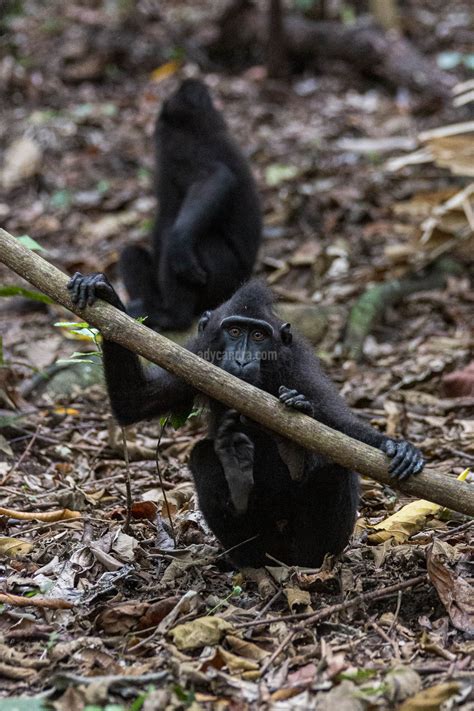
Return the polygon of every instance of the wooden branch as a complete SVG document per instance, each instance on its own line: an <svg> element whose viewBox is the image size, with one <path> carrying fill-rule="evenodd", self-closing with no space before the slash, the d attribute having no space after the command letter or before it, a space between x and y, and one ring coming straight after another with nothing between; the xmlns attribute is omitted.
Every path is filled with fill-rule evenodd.
<svg viewBox="0 0 474 711"><path fill-rule="evenodd" d="M341 465L412 495L426 499L466 514L474 515L474 490L470 485L426 470L404 483L390 478L388 472L389 460L382 452L332 429L313 419L287 409L275 397L236 378L149 329L103 301L81 310L71 302L66 286L68 279L64 273L24 246L4 230L0 229L0 261L50 297L100 330L105 338L114 341L139 354L185 380L212 398L236 409L253 420L308 449L325 455Z"/></svg>

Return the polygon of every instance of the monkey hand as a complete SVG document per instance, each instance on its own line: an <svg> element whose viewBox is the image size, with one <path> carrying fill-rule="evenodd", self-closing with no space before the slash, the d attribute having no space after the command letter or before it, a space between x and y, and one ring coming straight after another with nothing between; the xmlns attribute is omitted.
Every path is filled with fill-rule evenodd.
<svg viewBox="0 0 474 711"><path fill-rule="evenodd" d="M97 299L102 299L125 313L125 308L113 287L103 273L96 273L88 275L83 275L77 271L70 280L67 285L72 302L82 310L87 305L92 306Z"/></svg>
<svg viewBox="0 0 474 711"><path fill-rule="evenodd" d="M279 400L288 407L293 408L311 417L314 416L314 409L312 403L303 395L294 389L290 389L284 386L280 386L279 391Z"/></svg>
<svg viewBox="0 0 474 711"><path fill-rule="evenodd" d="M214 450L222 466L229 489L231 501L236 514L241 515L247 511L250 493L254 485L253 471L254 461L254 445L247 435L237 429L241 426L239 413L234 410L229 410L223 417L218 429L214 443Z"/></svg>
<svg viewBox="0 0 474 711"><path fill-rule="evenodd" d="M409 442L402 440L398 441L387 438L385 442L381 445L381 450L392 460L390 464L389 471L391 477L403 480L420 472L423 468L424 464L424 460L420 451Z"/></svg>
<svg viewBox="0 0 474 711"><path fill-rule="evenodd" d="M190 284L198 286L204 286L207 281L207 274L201 266L195 256L193 246L181 238L173 235L171 241L168 255L171 268L176 275Z"/></svg>

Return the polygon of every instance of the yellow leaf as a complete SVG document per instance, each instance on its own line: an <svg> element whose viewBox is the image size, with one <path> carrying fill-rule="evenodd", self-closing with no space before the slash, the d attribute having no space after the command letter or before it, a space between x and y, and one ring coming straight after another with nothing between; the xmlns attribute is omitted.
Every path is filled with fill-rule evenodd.
<svg viewBox="0 0 474 711"><path fill-rule="evenodd" d="M62 407L56 407L58 408L54 408L53 412L56 414L61 415L79 415L80 411L74 408Z"/></svg>
<svg viewBox="0 0 474 711"><path fill-rule="evenodd" d="M196 649L200 647L217 645L226 631L232 629L232 625L222 618L213 616L205 616L187 623L181 624L170 630L170 634L173 638L174 643L179 650L189 650Z"/></svg>
<svg viewBox="0 0 474 711"><path fill-rule="evenodd" d="M441 704L452 696L458 693L460 687L457 682L449 682L440 684L424 690L416 694L408 699L399 707L399 711L439 711Z"/></svg>
<svg viewBox="0 0 474 711"><path fill-rule="evenodd" d="M421 530L425 524L428 517L436 515L443 507L437 504L422 499L410 503L404 506L397 512L383 521L373 526L366 524L366 527L378 531L367 536L370 543L379 544L393 538L398 543L402 543L415 533ZM469 474L470 469L466 469L456 478L463 482Z"/></svg>
<svg viewBox="0 0 474 711"><path fill-rule="evenodd" d="M181 64L181 60L172 60L165 63L153 70L150 77L152 81L159 82L167 78L172 75L180 68Z"/></svg>
<svg viewBox="0 0 474 711"><path fill-rule="evenodd" d="M0 537L0 554L4 555L8 557L14 557L21 556L25 555L32 550L33 546L32 544L22 540L14 538L6 537Z"/></svg>
<svg viewBox="0 0 474 711"><path fill-rule="evenodd" d="M392 538L398 543L404 542L412 535L421 529L425 523L428 516L432 516L440 510L442 506L423 500L417 500L406 505L397 512L380 523L370 527L379 532L368 535L368 540L372 543L382 543Z"/></svg>
<svg viewBox="0 0 474 711"><path fill-rule="evenodd" d="M257 671L259 667L258 663L249 659L244 658L227 651L221 647L219 650L222 657L227 667L230 672L251 671Z"/></svg>
<svg viewBox="0 0 474 711"><path fill-rule="evenodd" d="M66 508L49 512L28 512L18 511L1 507L0 508L0 515L19 520L35 520L50 523L62 520L80 518L81 514L77 511L73 511Z"/></svg>

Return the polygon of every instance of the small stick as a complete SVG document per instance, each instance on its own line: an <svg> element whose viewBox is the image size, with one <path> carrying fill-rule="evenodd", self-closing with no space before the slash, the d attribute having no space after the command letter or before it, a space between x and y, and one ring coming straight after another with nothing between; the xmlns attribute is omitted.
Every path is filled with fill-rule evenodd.
<svg viewBox="0 0 474 711"><path fill-rule="evenodd" d="M155 452L155 462L160 484L167 513L170 524L171 532L175 548L177 547L177 539L172 515L165 488L160 465L159 460L160 446L164 430L169 420L169 416L167 416L162 424Z"/></svg>
<svg viewBox="0 0 474 711"><path fill-rule="evenodd" d="M72 603L63 599L57 598L27 597L19 596L6 593L0 593L0 603L21 607L31 606L36 607L50 609L70 609L76 606Z"/></svg>

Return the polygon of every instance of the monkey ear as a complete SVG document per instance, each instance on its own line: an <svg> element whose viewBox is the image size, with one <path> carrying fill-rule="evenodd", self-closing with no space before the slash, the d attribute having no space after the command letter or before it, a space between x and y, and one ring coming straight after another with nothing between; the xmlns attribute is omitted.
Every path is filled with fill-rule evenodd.
<svg viewBox="0 0 474 711"><path fill-rule="evenodd" d="M206 327L211 317L211 311L205 311L200 318L198 324L198 332L203 332Z"/></svg>
<svg viewBox="0 0 474 711"><path fill-rule="evenodd" d="M293 337L291 331L291 324L289 323L285 323L281 326L280 331L281 339L283 344L286 345L290 345L292 342Z"/></svg>

